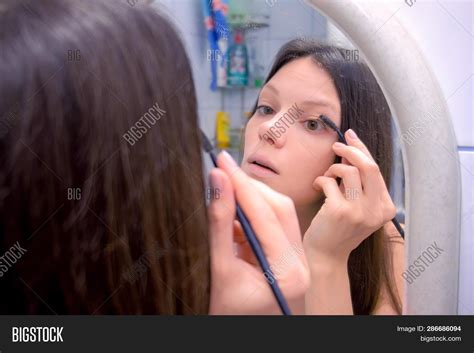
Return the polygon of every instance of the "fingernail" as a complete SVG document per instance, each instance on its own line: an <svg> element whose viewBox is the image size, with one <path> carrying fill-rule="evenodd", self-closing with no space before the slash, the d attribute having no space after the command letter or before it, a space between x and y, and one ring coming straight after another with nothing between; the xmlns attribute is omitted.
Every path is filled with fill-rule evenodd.
<svg viewBox="0 0 474 353"><path fill-rule="evenodd" d="M228 162L230 166L234 167L238 167L237 163L235 161L232 157L228 152L224 150L221 153L224 157L227 162Z"/></svg>
<svg viewBox="0 0 474 353"><path fill-rule="evenodd" d="M358 139L358 138L355 132L351 129L349 129L348 132L349 136L353 139Z"/></svg>
<svg viewBox="0 0 474 353"><path fill-rule="evenodd" d="M212 172L210 174L210 183L213 190L222 190L223 184L222 178L221 177L218 173Z"/></svg>
<svg viewBox="0 0 474 353"><path fill-rule="evenodd" d="M340 148L345 146L344 144L339 142L335 142L333 146L336 148Z"/></svg>

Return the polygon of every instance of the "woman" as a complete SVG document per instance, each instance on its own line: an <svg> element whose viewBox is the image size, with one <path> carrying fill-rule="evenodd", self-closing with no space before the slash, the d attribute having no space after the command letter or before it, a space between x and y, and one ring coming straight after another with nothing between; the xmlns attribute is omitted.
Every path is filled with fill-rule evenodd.
<svg viewBox="0 0 474 353"><path fill-rule="evenodd" d="M364 63L347 59L347 50L298 39L289 42L280 49L246 127L244 155L241 168L250 175L291 198L294 202L304 239L306 255L311 271L311 287L306 296L306 305L313 305L308 312L335 314L401 314L402 278L404 252L402 239L389 221L395 216L395 209L386 187L390 182L392 148L391 144L390 111L382 92L370 70ZM349 147L337 143L337 134L318 119L320 114L328 115L345 134ZM247 247L243 246L240 252L249 255ZM340 187L335 178L342 178Z"/></svg>
<svg viewBox="0 0 474 353"><path fill-rule="evenodd" d="M131 7L124 2L101 0L28 0L20 1L3 1L0 10L0 170L0 271L0 313L25 314L183 314L278 312L274 298L259 268L235 256L232 247L235 196L249 217L270 260L277 258L281 249L289 246L289 238L301 244L295 210L288 198L252 181L237 166L227 154L219 155L219 169L211 172L213 185L220 190L220 197L212 200L207 218L195 92L189 63L180 40L170 23L150 7L137 4ZM308 277L304 257L300 256L281 280L281 288L293 308L305 293ZM15 247L22 250L15 262L5 262L19 253L8 253ZM262 220L257 212L264 212L267 217Z"/></svg>

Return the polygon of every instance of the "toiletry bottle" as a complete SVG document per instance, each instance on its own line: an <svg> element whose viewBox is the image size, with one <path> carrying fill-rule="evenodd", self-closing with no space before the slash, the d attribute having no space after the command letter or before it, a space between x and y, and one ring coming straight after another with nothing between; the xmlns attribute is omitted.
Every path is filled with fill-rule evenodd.
<svg viewBox="0 0 474 353"><path fill-rule="evenodd" d="M228 51L227 72L227 84L230 86L247 86L248 80L248 58L247 49L243 41L243 37L241 33L237 32L235 36L234 44L230 47Z"/></svg>
<svg viewBox="0 0 474 353"><path fill-rule="evenodd" d="M221 149L225 149L230 147L230 136L229 132L230 128L230 118L227 113L222 111L218 111L216 115L216 141L217 147Z"/></svg>

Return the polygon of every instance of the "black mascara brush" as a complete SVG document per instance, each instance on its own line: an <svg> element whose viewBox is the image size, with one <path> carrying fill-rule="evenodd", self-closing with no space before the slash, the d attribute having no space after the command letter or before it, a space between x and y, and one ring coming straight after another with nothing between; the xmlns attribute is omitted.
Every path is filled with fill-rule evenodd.
<svg viewBox="0 0 474 353"><path fill-rule="evenodd" d="M270 268L270 266L265 256L262 248L249 221L238 203L236 201L236 210L237 218L241 225L247 239L257 259L264 274L273 274ZM291 312L285 299L278 285L276 278L272 275L272 280L267 280L282 312L285 315L291 315ZM201 131L203 148L210 156L215 167L217 167L217 161L214 151L213 153L214 148L205 134Z"/></svg>
<svg viewBox="0 0 474 353"><path fill-rule="evenodd" d="M343 134L334 122L328 117L324 115L320 115L319 117L324 123L326 125L330 128L336 132L339 138L339 141L347 145L347 142ZM405 235L403 229L399 223L396 219L397 218L392 218L392 222L404 240Z"/></svg>

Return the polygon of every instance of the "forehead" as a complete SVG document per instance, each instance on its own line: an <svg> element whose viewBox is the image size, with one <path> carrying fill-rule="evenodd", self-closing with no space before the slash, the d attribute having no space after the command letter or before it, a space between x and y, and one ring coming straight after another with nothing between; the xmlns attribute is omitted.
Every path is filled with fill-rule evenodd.
<svg viewBox="0 0 474 353"><path fill-rule="evenodd" d="M273 86L278 91L278 95L280 99L288 100L293 102L314 101L327 101L332 107L333 112L338 116L340 115L340 104L336 88L330 75L317 63L310 57L307 57L294 60L283 66L271 79L266 85ZM268 87L264 87L261 93L270 93ZM275 94L276 92L270 92Z"/></svg>

